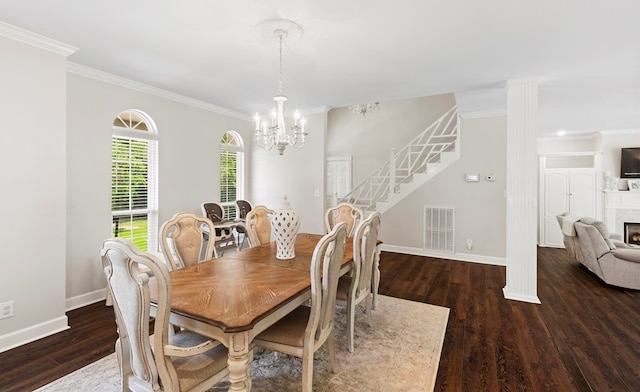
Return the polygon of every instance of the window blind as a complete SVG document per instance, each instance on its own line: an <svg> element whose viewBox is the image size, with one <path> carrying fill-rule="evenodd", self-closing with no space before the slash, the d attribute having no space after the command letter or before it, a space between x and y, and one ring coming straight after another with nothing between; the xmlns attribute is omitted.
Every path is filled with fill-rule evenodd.
<svg viewBox="0 0 640 392"><path fill-rule="evenodd" d="M237 200L237 184L238 154L236 151L221 149L220 154L220 200L221 204L225 210L225 219L231 219L236 217L235 201Z"/></svg>
<svg viewBox="0 0 640 392"><path fill-rule="evenodd" d="M112 193L113 237L125 237L130 240L140 249L145 251L157 248L157 158L157 142L129 137L112 136Z"/></svg>

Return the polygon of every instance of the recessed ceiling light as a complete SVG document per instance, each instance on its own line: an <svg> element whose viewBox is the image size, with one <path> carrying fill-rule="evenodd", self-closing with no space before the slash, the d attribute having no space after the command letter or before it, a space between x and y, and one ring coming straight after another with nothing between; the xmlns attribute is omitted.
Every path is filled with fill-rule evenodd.
<svg viewBox="0 0 640 392"><path fill-rule="evenodd" d="M563 129L561 129L557 131L557 135L560 136L564 136L566 135L566 131Z"/></svg>

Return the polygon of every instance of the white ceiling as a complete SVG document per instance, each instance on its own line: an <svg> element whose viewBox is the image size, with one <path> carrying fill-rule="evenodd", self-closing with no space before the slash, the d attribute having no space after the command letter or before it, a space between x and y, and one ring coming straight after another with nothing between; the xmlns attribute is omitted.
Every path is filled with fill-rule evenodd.
<svg viewBox="0 0 640 392"><path fill-rule="evenodd" d="M640 0L456 0L313 0L180 0L119 0L103 1L71 0L1 0L0 21L55 39L80 49L69 57L70 62L136 81L248 115L255 112L267 113L278 87L278 43L265 41L255 30L261 20L278 17L294 20L305 29L301 40L284 45L284 93L290 97L285 109L301 108L338 107L373 101L384 101L455 92L461 114L472 115L479 112L506 112L505 80L523 78L539 78L539 136L548 136L563 128L570 134L610 130L640 129Z"/></svg>

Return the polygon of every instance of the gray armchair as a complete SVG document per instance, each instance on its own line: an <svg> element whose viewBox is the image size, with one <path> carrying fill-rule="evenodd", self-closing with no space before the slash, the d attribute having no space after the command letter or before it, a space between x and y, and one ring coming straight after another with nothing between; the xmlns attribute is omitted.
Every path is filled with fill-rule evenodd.
<svg viewBox="0 0 640 392"><path fill-rule="evenodd" d="M617 239L615 235L610 236L604 223L588 217L584 217L575 221L574 225L575 233L563 231L564 241L567 252L608 284L620 287L640 290L640 247L631 246ZM556 217L563 228L563 221L569 217L564 214Z"/></svg>

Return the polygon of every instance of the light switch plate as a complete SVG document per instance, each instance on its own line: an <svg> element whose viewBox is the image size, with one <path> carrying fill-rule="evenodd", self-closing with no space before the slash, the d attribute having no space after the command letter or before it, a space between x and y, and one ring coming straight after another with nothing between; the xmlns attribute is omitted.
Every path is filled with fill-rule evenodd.
<svg viewBox="0 0 640 392"><path fill-rule="evenodd" d="M478 182L479 180L479 174L477 173L466 173L465 176L465 181L468 182Z"/></svg>

